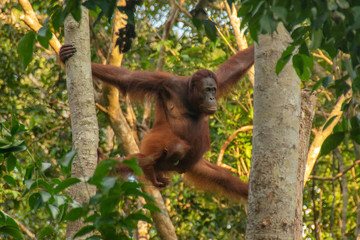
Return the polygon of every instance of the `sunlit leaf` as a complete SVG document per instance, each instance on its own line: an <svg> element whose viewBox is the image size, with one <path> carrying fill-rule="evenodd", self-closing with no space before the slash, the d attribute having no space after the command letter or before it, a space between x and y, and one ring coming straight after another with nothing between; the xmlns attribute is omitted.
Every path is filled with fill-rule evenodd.
<svg viewBox="0 0 360 240"><path fill-rule="evenodd" d="M51 204L48 204L48 209L50 213L50 214L54 220L55 219L56 219L58 215L60 212L59 208Z"/></svg>

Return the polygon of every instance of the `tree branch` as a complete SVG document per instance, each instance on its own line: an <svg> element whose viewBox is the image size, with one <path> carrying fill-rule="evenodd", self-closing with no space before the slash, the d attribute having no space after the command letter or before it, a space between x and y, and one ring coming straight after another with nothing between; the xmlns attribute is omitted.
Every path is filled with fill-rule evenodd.
<svg viewBox="0 0 360 240"><path fill-rule="evenodd" d="M36 237L34 233L33 233L21 223L17 220L12 217L8 214L2 210L0 210L3 213L9 217L11 217L17 224L21 230L22 231L31 239L36 239Z"/></svg>
<svg viewBox="0 0 360 240"><path fill-rule="evenodd" d="M238 129L229 136L229 137L222 146L220 150L219 155L217 159L217 165L221 166L222 165L222 161L224 154L225 151L227 147L230 143L236 136L237 134L241 132L245 132L253 129L253 126L251 125L247 125L249 126L244 126Z"/></svg>
<svg viewBox="0 0 360 240"><path fill-rule="evenodd" d="M351 96L352 92L353 91L349 91L344 95L340 96L331 113L326 122L322 125L320 129L315 136L313 140L309 149L307 160L305 173L304 180L304 185L305 185L316 162L316 161L321 149L321 147L326 138L332 133L333 129L337 124L340 120L343 113L341 109L342 105L345 101L345 100ZM324 129L325 125L329 122L327 121L334 117L333 121Z"/></svg>
<svg viewBox="0 0 360 240"><path fill-rule="evenodd" d="M19 3L25 12L26 13L19 18L26 23L30 28L36 32L40 31L39 30L42 26L39 22L37 17L32 7L32 6L28 0L18 0ZM53 33L52 36L52 37L50 41L49 40L50 45L57 54L58 54L61 46L61 44L57 38Z"/></svg>
<svg viewBox="0 0 360 240"><path fill-rule="evenodd" d="M314 175L309 176L309 179L312 179L326 181L333 181L339 179L341 177L357 165L359 165L360 164L360 160L356 160L354 163L343 171L339 173L333 177L328 177L312 176Z"/></svg>

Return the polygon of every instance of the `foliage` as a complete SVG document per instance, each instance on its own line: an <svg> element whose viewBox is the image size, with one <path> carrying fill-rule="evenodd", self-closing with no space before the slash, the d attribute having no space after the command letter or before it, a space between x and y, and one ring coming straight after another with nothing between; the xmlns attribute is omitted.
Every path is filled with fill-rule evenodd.
<svg viewBox="0 0 360 240"><path fill-rule="evenodd" d="M1 144L2 161L6 161L6 170L4 169L0 172L8 187L17 187L18 184L12 174L16 167L20 172L23 177L23 190L21 197L27 199L28 205L31 211L46 211L51 218L49 220L58 223L63 223L66 221L74 221L81 218L86 222L91 223L80 230L76 235L77 237L92 232L97 231L101 234L92 236L108 239L128 239L133 234L132 230L136 228L136 222L142 220L151 223L151 220L140 210L135 209L126 205L128 197L134 201L140 196L146 199L149 203L142 208L156 211L160 210L150 202L154 200L140 190L141 184L133 181L123 181L118 177L109 177L109 174L118 161L110 159L102 161L97 167L93 175L86 184L91 184L96 186L98 190L96 195L91 198L89 202L81 205L72 199L66 194L66 190L71 186L82 182L81 179L69 177L57 178L49 178L44 175L47 170L52 167L52 163L48 162L43 162L38 159L27 167L23 168L18 163L13 153L26 150L26 146L23 140L18 140L17 136L26 132L25 126L21 124L13 117L10 131L6 127L7 123L3 122L3 129L0 140ZM0 233L4 233L17 239L23 239L23 236L16 222L9 216L0 211ZM58 161L64 176L68 176L71 169L71 165L76 153L71 151ZM59 238L56 227L48 225L36 234L38 239L54 239ZM138 172L139 167L135 158L125 163L136 172ZM127 215L120 214L120 209L123 209L127 207L129 212ZM68 212L68 206L72 207Z"/></svg>
<svg viewBox="0 0 360 240"><path fill-rule="evenodd" d="M299 46L299 51L293 56L293 65L302 80L308 79L313 67L313 60L309 52L308 44L312 50L321 49L327 52L331 58L335 58L339 51L350 55L352 69L348 73L352 80L359 81L356 67L360 62L359 56L360 48L360 34L358 30L360 26L359 22L360 18L360 6L357 1L349 1L345 0L339 1L317 0L297 1L279 1L271 2L260 0L253 1L243 0L241 9L238 13L243 18L242 25L247 27L253 39L257 40L258 33L273 33L277 28L277 23L282 22L292 34L293 44L287 49L287 54L283 55L279 64L283 66L283 62L289 59L289 53L294 51L294 46ZM277 72L281 71L282 67L278 66Z"/></svg>
<svg viewBox="0 0 360 240"><path fill-rule="evenodd" d="M44 27L35 35L19 20L22 10L15 0L1 3L0 48L0 109L1 126L0 153L0 201L2 208L0 214L0 237L21 238L19 229L12 219L16 219L37 235L37 239L63 239L65 235L65 221L83 218L90 224L81 230L78 236L95 230L99 233L94 239L106 236L111 239L122 236L130 237L138 219L149 221L147 213L143 216L135 206L137 197L143 196L136 181L124 182L113 176L107 176L107 166L113 165L112 161L104 161L88 184L95 184L99 190L90 202L81 206L71 200L66 193L67 187L81 180L69 177L71 162L75 153L71 151L71 133L64 75L57 62L55 55L47 53L49 33L54 31L61 41L63 37L62 23L65 15L71 13L78 19L80 1L68 1L68 7L63 12L61 1L33 1L32 4ZM312 89L318 95L318 108L314 120L314 127L318 128L326 123L325 128L334 120L327 118L339 96L350 89L356 92L359 88L359 68L353 68L359 63L359 11L356 1L327 1L323 0L303 1L273 1L254 0L242 2L238 12L243 26L255 41L258 33L273 32L280 21L291 31L293 42L279 60L276 71L280 73L282 68L292 57L292 62L305 87ZM145 1L133 12L136 23L136 39L129 52L125 54L123 66L133 70L155 70L161 47L165 47L165 64L162 70L186 76L200 68L214 69L231 55L231 51L218 35L215 24L231 44L236 45L226 13L208 5L205 12L211 19L198 21L181 11L167 41L161 38L170 4L166 1ZM181 176L176 175L168 188L163 191L170 215L180 239L244 239L246 215L242 207L215 196L196 192L182 183ZM311 240L317 237L339 239L341 234L342 185L339 181L312 180L308 182L304 191L304 237ZM220 149L231 134L243 125L252 125L252 85L244 78L231 93L229 98L221 100L218 112L210 119L211 149L205 157L215 163ZM354 159L358 159L356 148L359 143L359 116L356 112L357 100L353 97L344 104L345 115L323 145L314 175L330 177L340 172L338 160L333 158L332 151L336 148L340 149L346 166L351 165ZM90 11L92 26L92 59L97 62L99 52L106 56L110 48L111 26L111 17L115 8L114 1L93 1L87 2L100 3ZM251 131L239 134L227 147L222 162L246 177L250 166L251 150ZM347 235L350 239L354 236L358 198L359 172L357 167L343 176L348 180ZM101 147L109 146L107 123L105 113L99 112L100 142ZM334 61L337 71L322 58L314 57L319 48L326 57ZM139 104L131 104L140 123L144 106ZM111 154L124 154L120 144L115 140L115 146ZM196 8L193 1L185 1L184 8L189 11ZM151 239L157 239L156 232L150 229ZM146 204L143 208L154 210L152 206ZM66 212L67 206L72 206L72 210ZM239 1L231 1L239 6ZM347 53L351 58L346 60Z"/></svg>

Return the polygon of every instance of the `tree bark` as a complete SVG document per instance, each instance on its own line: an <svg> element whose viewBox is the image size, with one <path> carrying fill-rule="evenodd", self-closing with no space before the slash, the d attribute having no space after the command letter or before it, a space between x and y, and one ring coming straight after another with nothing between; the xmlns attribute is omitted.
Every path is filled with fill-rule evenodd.
<svg viewBox="0 0 360 240"><path fill-rule="evenodd" d="M260 35L258 44L255 49L255 76L254 99L254 119L252 165L250 176L250 190L248 204L247 239L294 239L295 214L296 206L296 189L299 152L298 153L300 117L300 81L291 64L287 64L278 76L275 72L275 66L282 53L291 41L289 34L282 24L278 24L277 32L272 35Z"/></svg>
<svg viewBox="0 0 360 240"><path fill-rule="evenodd" d="M294 230L294 240L302 240L302 228L303 218L302 214L303 200L304 176L305 170L305 166L307 158L309 142L311 133L313 118L315 113L316 101L316 96L312 94L307 90L303 90L301 93L301 111L300 120L299 143L299 149L298 172L297 180L296 203L296 216Z"/></svg>
<svg viewBox="0 0 360 240"><path fill-rule="evenodd" d="M348 239L347 238L346 234L347 222L347 209L349 197L348 196L348 184L346 176L346 174L345 174L341 177L342 189L342 201L341 220L341 238L344 240ZM344 172L345 170L345 165L344 160L338 148L335 148L333 152L336 157L338 161L339 167L339 172Z"/></svg>
<svg viewBox="0 0 360 240"><path fill-rule="evenodd" d="M87 9L82 7L82 15L80 24L75 21L72 16L68 16L65 21L65 42L73 44L77 48L77 53L67 61L66 67L67 79L66 78L71 118L72 136L73 148L78 152L73 162L71 174L74 177L80 178L86 181L93 173L96 167L97 162L98 132L98 126L95 108L94 95L91 73L90 50L89 18ZM80 183L70 188L69 194L73 199L79 203L88 202L90 197L95 194L95 187L90 186L85 183ZM67 228L66 239L73 239L74 234L82 227L84 226L83 222L80 220L75 222L68 222Z"/></svg>
<svg viewBox="0 0 360 240"><path fill-rule="evenodd" d="M353 91L349 91L345 94L340 96L338 100L326 122L322 125L320 129L316 134L313 140L309 149L308 154L305 173L304 182L305 185L307 180L308 179L313 168L316 162L317 158L320 153L321 147L326 138L332 133L333 129L341 119L343 112L341 108L345 100L351 96L352 92ZM324 129L324 127L327 123L331 118L333 118L332 122Z"/></svg>

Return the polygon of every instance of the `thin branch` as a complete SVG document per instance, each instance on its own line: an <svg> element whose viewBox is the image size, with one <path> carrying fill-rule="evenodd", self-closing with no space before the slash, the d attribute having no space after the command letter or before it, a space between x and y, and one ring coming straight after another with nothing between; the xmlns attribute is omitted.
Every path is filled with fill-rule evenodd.
<svg viewBox="0 0 360 240"><path fill-rule="evenodd" d="M247 43L243 36L241 35L240 26L240 20L238 16L237 15L237 11L235 7L235 3L232 3L232 7L231 5L230 7L227 1L223 1L223 6L224 4L225 8L230 20L230 23L232 27L237 45L239 50L244 49L247 47Z"/></svg>
<svg viewBox="0 0 360 240"><path fill-rule="evenodd" d="M249 126L244 126L238 129L234 132L233 132L222 146L220 150L219 155L217 159L217 165L221 166L224 153L227 147L230 143L236 136L237 134L241 132L245 132L253 129L253 126L251 125L247 125Z"/></svg>
<svg viewBox="0 0 360 240"><path fill-rule="evenodd" d="M341 177L357 165L359 165L360 164L360 160L356 160L352 165L347 168L342 172L339 173L333 177L327 177L313 176L309 176L309 179L312 179L326 181L332 181L340 178Z"/></svg>
<svg viewBox="0 0 360 240"><path fill-rule="evenodd" d="M234 55L236 52L235 50L227 40L225 37L216 25L215 26L217 31L226 44L233 53Z"/></svg>
<svg viewBox="0 0 360 240"><path fill-rule="evenodd" d="M333 61L332 61L327 57L323 54L323 53L319 48L318 53L320 54L314 53L313 52L313 56L318 57L316 58L320 58L326 61L328 64L333 65Z"/></svg>
<svg viewBox="0 0 360 240"><path fill-rule="evenodd" d="M36 32L40 31L39 30L42 26L39 22L37 17L32 7L32 6L28 0L18 0L19 3L23 9L25 13L24 15L20 16L20 19L26 23L30 28ZM61 44L57 38L53 33L52 36L52 37L50 41L49 40L50 45L54 50L58 55L61 45Z"/></svg>
<svg viewBox="0 0 360 240"><path fill-rule="evenodd" d="M223 163L222 162L220 166L224 168L229 170L234 173L238 173L237 169L234 168L226 164Z"/></svg>
<svg viewBox="0 0 360 240"><path fill-rule="evenodd" d="M180 63L185 67L187 66L181 61L181 60L178 56L173 50L169 48L170 49L165 49L167 50L174 56L175 56ZM151 25L149 22L146 22L146 23L162 42L163 39L162 38L157 32Z"/></svg>
<svg viewBox="0 0 360 240"><path fill-rule="evenodd" d="M35 142L37 142L42 138L48 134L57 130L61 129L63 126L57 126L49 130L42 134L38 137L29 143L29 146L33 144Z"/></svg>
<svg viewBox="0 0 360 240"><path fill-rule="evenodd" d="M100 110L109 115L109 113L107 109L101 105L97 103L96 104L96 105Z"/></svg>
<svg viewBox="0 0 360 240"><path fill-rule="evenodd" d="M225 42L231 51L235 54L236 52L231 45L227 40L223 34L221 32L217 26L216 25L216 29L217 31L221 37ZM175 1L175 4L181 11L182 12L190 18L192 18L193 17L190 12L189 12L181 6L180 5L180 4ZM208 18L212 21L213 21L210 17Z"/></svg>
<svg viewBox="0 0 360 240"><path fill-rule="evenodd" d="M3 213L9 217L11 217L17 224L22 231L31 239L36 239L36 237L34 233L33 233L21 223L17 220L13 218L8 214L2 210L0 210Z"/></svg>

